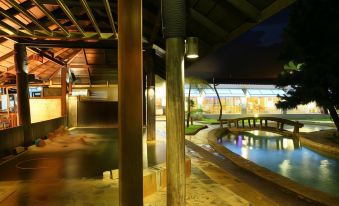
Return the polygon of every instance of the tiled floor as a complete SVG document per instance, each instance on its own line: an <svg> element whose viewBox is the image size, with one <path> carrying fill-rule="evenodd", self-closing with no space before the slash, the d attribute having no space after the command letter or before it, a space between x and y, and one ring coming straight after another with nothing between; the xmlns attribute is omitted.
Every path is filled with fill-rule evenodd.
<svg viewBox="0 0 339 206"><path fill-rule="evenodd" d="M250 203L244 199L234 193L230 190L214 181L201 170L195 162L193 162L192 169L192 173L190 177L186 179L186 205L197 206L206 206L210 205L221 206L226 206L230 205L237 206L250 205ZM166 206L166 187L160 191L156 193L145 198L144 202L146 206Z"/></svg>

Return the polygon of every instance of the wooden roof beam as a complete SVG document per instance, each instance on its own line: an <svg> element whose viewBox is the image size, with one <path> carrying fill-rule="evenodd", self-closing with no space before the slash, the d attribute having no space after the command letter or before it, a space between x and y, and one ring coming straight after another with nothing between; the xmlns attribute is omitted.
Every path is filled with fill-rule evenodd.
<svg viewBox="0 0 339 206"><path fill-rule="evenodd" d="M84 31L81 27L77 21L77 20L71 11L68 7L63 0L55 0L67 16L77 28L82 35L85 36L86 36Z"/></svg>
<svg viewBox="0 0 339 206"><path fill-rule="evenodd" d="M114 21L111 9L109 2L109 0L103 0L103 1L107 15L111 26L113 32L116 37L117 37L117 34Z"/></svg>
<svg viewBox="0 0 339 206"><path fill-rule="evenodd" d="M55 31L53 32L53 36L49 36L41 34L37 34L37 31L34 35L30 35L22 32L12 27L11 33L3 31L0 28L0 35L4 37L11 38L44 38L48 37L48 39L61 40L70 40L68 39L76 40L80 40L89 39L98 40L98 36L96 32L86 32L83 34L79 32L70 32L70 36L65 36L63 32L61 31ZM102 38L101 36L100 40L115 40L115 35L112 33L102 33ZM2 22L2 23L6 24L3 22Z"/></svg>
<svg viewBox="0 0 339 206"><path fill-rule="evenodd" d="M88 5L92 8L104 8L105 6L100 0L90 1L87 0ZM81 6L82 4L77 0L67 0L67 5L72 6ZM55 0L39 0L40 3L43 4L58 5ZM110 5L110 8L112 9L115 7L112 5ZM111 1L111 2L113 1L109 0L107 1Z"/></svg>
<svg viewBox="0 0 339 206"><path fill-rule="evenodd" d="M21 13L25 15L27 17L35 24L44 31L47 35L52 36L53 36L52 31L48 28L39 23L39 22L33 15L28 12L28 10L27 10L20 5L14 0L7 0L7 2L15 8Z"/></svg>
<svg viewBox="0 0 339 206"><path fill-rule="evenodd" d="M101 38L102 36L102 35L99 27L95 18L89 5L88 6L87 0L80 0L80 1L82 5L85 9L88 16L95 30L98 34Z"/></svg>
<svg viewBox="0 0 339 206"><path fill-rule="evenodd" d="M1 62L13 56L14 53L13 49L12 51L7 53L0 57L0 62Z"/></svg>
<svg viewBox="0 0 339 206"><path fill-rule="evenodd" d="M27 10L28 10L34 7L34 6L31 1L26 1L22 3L20 3L20 6L26 9ZM12 7L6 10L6 11L9 15L14 16L19 14L20 13L16 8ZM0 20L3 20L5 17L0 16Z"/></svg>
<svg viewBox="0 0 339 206"><path fill-rule="evenodd" d="M68 36L70 36L70 34L68 30L58 21L46 7L42 4L41 4L36 0L32 0L35 4L46 16L47 17L54 23Z"/></svg>
<svg viewBox="0 0 339 206"><path fill-rule="evenodd" d="M17 28L14 28L6 23L0 20L0 27L2 27L2 30L0 30L0 34L1 36L14 35L28 35L21 32L22 31L15 29Z"/></svg>
<svg viewBox="0 0 339 206"><path fill-rule="evenodd" d="M255 22L259 21L260 19L260 11L254 6L245 0L225 0L225 1L233 6L250 19Z"/></svg>
<svg viewBox="0 0 339 206"><path fill-rule="evenodd" d="M5 10L1 8L0 9L0 14L4 17L8 19L19 26L23 28L27 33L33 35L31 34L35 34L33 33L35 32L30 29L24 24L19 20L12 15L10 14Z"/></svg>
<svg viewBox="0 0 339 206"><path fill-rule="evenodd" d="M228 33L228 32L223 29L223 28L219 26L209 19L203 15L199 13L199 12L192 8L190 9L191 17L202 25L207 28L212 32L221 37L225 39Z"/></svg>
<svg viewBox="0 0 339 206"><path fill-rule="evenodd" d="M88 76L89 80L89 84L92 85L92 83L90 82L92 82L90 69L88 65L88 59L87 58L85 49L83 49L83 52L86 64L87 68Z"/></svg>
<svg viewBox="0 0 339 206"><path fill-rule="evenodd" d="M48 80L50 80L55 77L55 76L61 68L66 67L67 67L67 63L66 63L62 65L58 64L60 65L60 68L56 69L56 71L51 74L47 79ZM74 50L74 51L63 58L67 59L71 58L76 55L80 52L82 51L80 50ZM37 75L38 76L39 76L44 73L45 73L46 70L42 72Z"/></svg>

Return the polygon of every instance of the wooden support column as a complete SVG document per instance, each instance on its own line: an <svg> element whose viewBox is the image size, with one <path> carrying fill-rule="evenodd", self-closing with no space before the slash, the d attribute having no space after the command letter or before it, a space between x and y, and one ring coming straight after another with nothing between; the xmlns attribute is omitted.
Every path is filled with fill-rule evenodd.
<svg viewBox="0 0 339 206"><path fill-rule="evenodd" d="M167 120L166 127L166 149L167 159L166 163L167 171L167 205L170 206L185 205L185 150L184 139L185 135L184 118L185 118L184 111L184 38L167 38L166 43L166 115Z"/></svg>
<svg viewBox="0 0 339 206"><path fill-rule="evenodd" d="M66 79L67 69L63 67L62 67L61 70L61 115L62 117L66 116L66 101L67 85Z"/></svg>
<svg viewBox="0 0 339 206"><path fill-rule="evenodd" d="M118 23L119 27L118 48L118 69L119 103L119 116L118 118L119 126L119 201L121 206L143 206L143 177L142 142L143 112L142 100L143 96L142 81L143 81L142 60L142 0L131 0L129 1L118 1Z"/></svg>
<svg viewBox="0 0 339 206"><path fill-rule="evenodd" d="M72 93L73 86L73 82L70 81L68 87L69 85L69 95L73 94Z"/></svg>
<svg viewBox="0 0 339 206"><path fill-rule="evenodd" d="M147 100L145 99L147 99L146 95L147 97L146 91L147 93L147 80L146 76L147 76L145 71L145 67L144 69L143 76L143 128L146 128L147 122L147 108L146 110L147 104Z"/></svg>
<svg viewBox="0 0 339 206"><path fill-rule="evenodd" d="M147 55L147 105L147 141L153 141L157 138L155 133L156 129L155 112L155 79L153 59L153 49L150 50L152 51L148 51L146 55Z"/></svg>
<svg viewBox="0 0 339 206"><path fill-rule="evenodd" d="M21 125L23 129L24 137L24 146L28 146L30 145L32 140L31 119L30 113L29 96L29 86L27 76L27 57L26 46L18 43L14 45L14 57L16 72L17 97L18 101L19 126L20 125Z"/></svg>

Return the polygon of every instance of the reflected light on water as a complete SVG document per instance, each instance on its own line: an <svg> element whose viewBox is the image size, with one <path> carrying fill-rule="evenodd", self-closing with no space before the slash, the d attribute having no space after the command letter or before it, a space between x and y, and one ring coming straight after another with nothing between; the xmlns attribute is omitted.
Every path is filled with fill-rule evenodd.
<svg viewBox="0 0 339 206"><path fill-rule="evenodd" d="M241 155L242 157L247 159L248 157L248 149L243 147L241 149Z"/></svg>
<svg viewBox="0 0 339 206"><path fill-rule="evenodd" d="M328 160L324 159L326 160L322 160L320 161L319 172L319 177L324 180L326 180L328 178L330 170L329 172L329 164L330 164Z"/></svg>
<svg viewBox="0 0 339 206"><path fill-rule="evenodd" d="M289 171L291 167L290 162L290 160L286 160L286 158L279 166L281 174L285 176L288 176Z"/></svg>
<svg viewBox="0 0 339 206"><path fill-rule="evenodd" d="M237 146L240 146L241 148L242 144L242 137L243 136L239 135L238 136Z"/></svg>

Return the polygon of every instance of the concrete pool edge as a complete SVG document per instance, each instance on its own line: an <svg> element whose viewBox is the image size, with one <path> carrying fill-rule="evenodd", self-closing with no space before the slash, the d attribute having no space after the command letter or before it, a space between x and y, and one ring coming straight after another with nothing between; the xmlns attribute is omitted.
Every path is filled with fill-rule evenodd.
<svg viewBox="0 0 339 206"><path fill-rule="evenodd" d="M299 138L300 143L306 146L326 154L331 155L339 155L339 148L335 146L330 145L312 140L312 138L306 137L302 134L296 134L297 138Z"/></svg>
<svg viewBox="0 0 339 206"><path fill-rule="evenodd" d="M269 181L283 189L285 191L293 194L312 203L320 204L325 205L338 205L339 197L320 191L304 185L298 183L286 177L280 175L271 171L252 162L232 152L222 145L218 144L216 140L228 131L226 128L218 128L210 131L207 136L208 143L219 153L221 154L238 166L268 181Z"/></svg>

